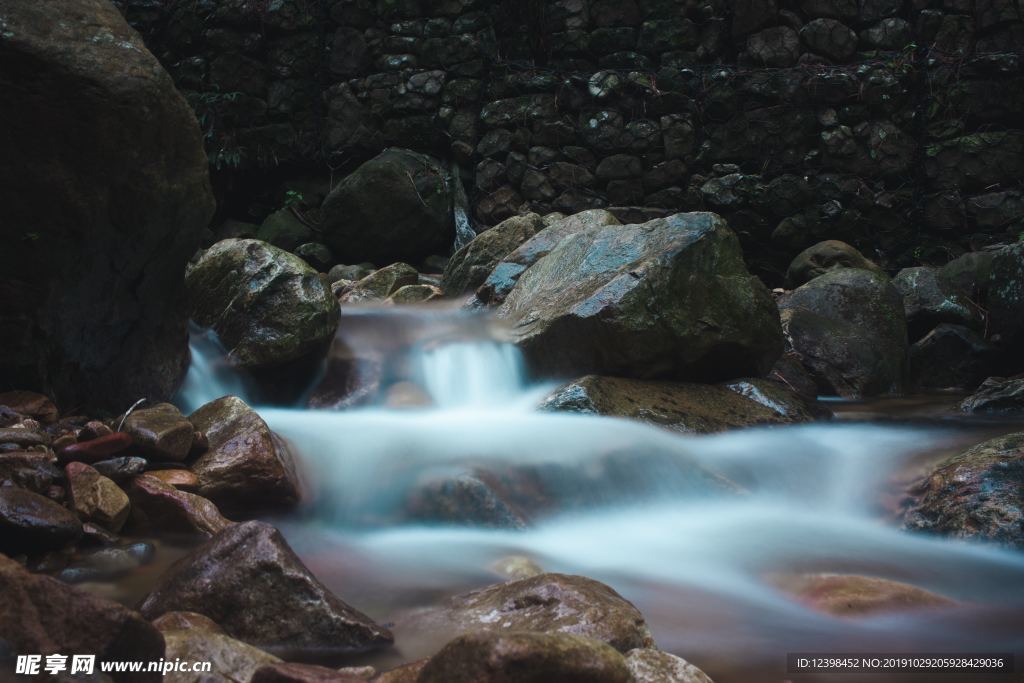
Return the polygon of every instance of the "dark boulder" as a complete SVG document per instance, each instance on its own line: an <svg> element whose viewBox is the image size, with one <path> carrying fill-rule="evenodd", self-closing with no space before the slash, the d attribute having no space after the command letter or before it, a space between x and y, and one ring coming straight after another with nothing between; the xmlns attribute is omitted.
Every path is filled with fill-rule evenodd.
<svg viewBox="0 0 1024 683"><path fill-rule="evenodd" d="M909 347L909 370L911 385L925 389L939 389L954 388L972 390L993 373L999 355L997 349L973 330L963 326L943 323Z"/></svg>
<svg viewBox="0 0 1024 683"><path fill-rule="evenodd" d="M983 316L978 306L971 301L965 292L959 291L941 277L938 269L925 266L902 269L892 281L903 297L910 342L920 339L938 325L942 323L950 323L980 330L983 326Z"/></svg>
<svg viewBox="0 0 1024 683"><path fill-rule="evenodd" d="M454 242L455 232L452 210L452 193L449 185L447 169L436 159L408 150L391 148L365 163L339 183L326 198L321 208L321 230L324 241L343 262L368 261L378 263L401 261L419 263L432 254L448 252Z"/></svg>
<svg viewBox="0 0 1024 683"><path fill-rule="evenodd" d="M17 653L62 654L95 654L97 658L96 671L100 669L99 662L132 660L157 661L165 657L165 644L160 632L138 614L114 602L98 598L73 588L53 578L32 574L14 562L0 555L0 639L8 642ZM114 680L126 683L157 683L163 679L160 672L112 674Z"/></svg>
<svg viewBox="0 0 1024 683"><path fill-rule="evenodd" d="M182 274L214 210L201 133L193 113L167 74L110 2L103 0L70 0L57 4L1 0L2 34L0 45L0 144L5 162L0 167L0 201L5 209L0 236L0 307L4 312L0 342L0 373L5 383L52 393L60 405L89 405L121 411L141 396L157 399L171 398L185 374L188 353Z"/></svg>
<svg viewBox="0 0 1024 683"><path fill-rule="evenodd" d="M903 385L907 351L907 335L902 298L887 276L869 270L844 268L821 275L779 299L783 326L789 347L800 356L801 362L813 375L822 393L847 397L867 396L900 391Z"/></svg>
<svg viewBox="0 0 1024 683"><path fill-rule="evenodd" d="M988 541L1018 549L1024 548L1024 433L1015 433L984 442L946 460L910 489L910 503L904 515L904 526L909 529L960 538Z"/></svg>
<svg viewBox="0 0 1024 683"><path fill-rule="evenodd" d="M15 487L2 487L0 491L0 552L12 554L21 553L33 554L60 548L77 539L82 534L82 525L75 515L57 503L41 495Z"/></svg>
<svg viewBox="0 0 1024 683"><path fill-rule="evenodd" d="M128 493L132 503L132 522L134 528L155 529L165 533L197 534L208 537L214 536L232 523L222 516L216 505L201 496L179 490L151 475L142 475L134 479Z"/></svg>
<svg viewBox="0 0 1024 683"><path fill-rule="evenodd" d="M271 652L278 651L302 656L349 653L390 645L393 639L389 632L337 598L309 572L276 529L262 522L248 522L229 527L171 567L141 604L140 611L150 620L170 611L185 610L205 615L221 626L228 635Z"/></svg>
<svg viewBox="0 0 1024 683"><path fill-rule="evenodd" d="M1024 344L1024 242L1019 242L998 251L993 255L988 285L988 294L987 303L989 318L990 333L1004 349L1020 349ZM1024 360L1019 353L1014 353L1009 370L1013 373L1024 369Z"/></svg>
<svg viewBox="0 0 1024 683"><path fill-rule="evenodd" d="M722 218L713 213L688 213L626 226L593 226L567 236L522 275L498 312L511 322L513 336L535 368L556 375L596 373L644 378L658 377L707 381L766 374L783 350L776 306L764 285L746 270L739 242Z"/></svg>
<svg viewBox="0 0 1024 683"><path fill-rule="evenodd" d="M229 352L231 360L239 366L251 368L273 367L300 360L326 348L336 329L339 315L337 303L317 272L299 257L260 241L229 239L215 244L189 269L186 278L192 318L200 326L212 328Z"/></svg>
<svg viewBox="0 0 1024 683"><path fill-rule="evenodd" d="M827 240L809 247L795 257L789 266L786 275L787 284L791 287L798 287L831 270L842 268L857 268L869 270L879 273L883 272L878 266L864 256L859 250L844 242L836 240Z"/></svg>
<svg viewBox="0 0 1024 683"><path fill-rule="evenodd" d="M1000 415L1017 414L1024 414L1024 375L1013 378L991 377L984 381L975 393L963 400L960 407L963 412L978 414Z"/></svg>

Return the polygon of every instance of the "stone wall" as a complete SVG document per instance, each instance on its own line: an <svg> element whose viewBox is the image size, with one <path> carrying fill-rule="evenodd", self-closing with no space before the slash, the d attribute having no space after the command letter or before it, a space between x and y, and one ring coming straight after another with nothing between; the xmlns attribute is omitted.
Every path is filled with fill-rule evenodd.
<svg viewBox="0 0 1024 683"><path fill-rule="evenodd" d="M487 226L521 210L570 212L598 206L645 206L636 215L706 208L723 213L741 236L752 268L774 284L794 253L823 238L844 239L889 267L946 260L967 248L1018 237L1024 212L1024 74L1020 62L1024 36L1020 0L384 0L175 0L121 0L122 8L192 101L208 134L211 162L224 178L278 178L309 172L334 180L385 145L405 146L458 162L478 221Z"/></svg>

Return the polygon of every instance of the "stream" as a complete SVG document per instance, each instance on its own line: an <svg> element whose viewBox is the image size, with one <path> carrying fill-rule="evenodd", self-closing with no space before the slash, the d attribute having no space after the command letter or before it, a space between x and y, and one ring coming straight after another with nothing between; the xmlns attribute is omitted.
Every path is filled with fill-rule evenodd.
<svg viewBox="0 0 1024 683"><path fill-rule="evenodd" d="M343 599L395 629L396 647L362 660L382 668L433 654L452 634L418 632L404 625L403 615L454 594L503 580L494 567L510 555L528 558L545 570L586 575L609 584L644 612L659 647L692 661L720 683L849 680L850 676L787 675L787 652L1015 652L1024 664L1024 554L983 545L902 532L896 517L903 488L935 461L991 437L1021 428L1019 424L956 417L951 396L916 397L863 403L829 402L837 419L812 424L742 430L711 436L684 436L636 422L597 416L537 411L539 400L555 385L551 378L530 378L518 352L494 322L461 309L422 306L344 310L335 349L357 357L373 356L384 368L378 391L361 407L338 410L256 407L270 426L290 443L300 461L310 501L298 514L272 519L313 572ZM410 504L430 485L479 471L527 473L541 510L524 529L428 524L410 513ZM955 600L956 606L873 616L837 617L815 611L774 587L770 577L799 572L853 573L904 581ZM229 369L214 339L193 336L193 366L178 402L187 410L230 392L246 397L248 382ZM905 680L987 680L918 674ZM396 391L417 396L415 401L395 401Z"/></svg>

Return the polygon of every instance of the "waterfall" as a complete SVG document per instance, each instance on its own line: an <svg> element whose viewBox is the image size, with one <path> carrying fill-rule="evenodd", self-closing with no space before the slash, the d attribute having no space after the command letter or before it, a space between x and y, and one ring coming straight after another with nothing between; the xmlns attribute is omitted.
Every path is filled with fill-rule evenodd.
<svg viewBox="0 0 1024 683"><path fill-rule="evenodd" d="M226 395L235 395L245 399L249 397L248 383L243 373L231 364L226 351L214 332L193 326L190 330L189 339L191 363L184 382L174 402L186 415L204 404Z"/></svg>

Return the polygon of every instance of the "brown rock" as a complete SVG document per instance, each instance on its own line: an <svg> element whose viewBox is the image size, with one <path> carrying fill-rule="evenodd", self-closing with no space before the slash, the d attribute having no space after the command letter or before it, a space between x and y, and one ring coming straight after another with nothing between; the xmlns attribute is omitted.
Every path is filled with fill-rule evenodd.
<svg viewBox="0 0 1024 683"><path fill-rule="evenodd" d="M372 683L417 683L421 672L429 660L423 659L396 668L380 674L372 679Z"/></svg>
<svg viewBox="0 0 1024 683"><path fill-rule="evenodd" d="M133 506L133 524L162 531L184 533L196 533L209 537L214 536L232 523L223 517L215 504L201 496L179 490L150 474L135 477L129 491Z"/></svg>
<svg viewBox="0 0 1024 683"><path fill-rule="evenodd" d="M440 288L427 284L415 284L404 286L395 291L385 302L395 305L407 305L426 302L438 299L442 297L443 293Z"/></svg>
<svg viewBox="0 0 1024 683"><path fill-rule="evenodd" d="M0 484L6 481L39 494L45 494L50 487L63 478L63 474L57 466L51 454L39 451L14 451L0 453Z"/></svg>
<svg viewBox="0 0 1024 683"><path fill-rule="evenodd" d="M224 633L222 629L213 621L204 615L194 612L183 611L167 612L151 622L161 632L180 630L194 630L213 633Z"/></svg>
<svg viewBox="0 0 1024 683"><path fill-rule="evenodd" d="M778 576L771 577L770 581L785 592L791 594L809 607L836 616L866 616L874 614L948 606L954 603L949 599L905 583L867 576L821 573Z"/></svg>
<svg viewBox="0 0 1024 683"><path fill-rule="evenodd" d="M251 679L249 683L365 683L370 677L351 675L321 666L291 663L276 664L266 665L257 670Z"/></svg>
<svg viewBox="0 0 1024 683"><path fill-rule="evenodd" d="M319 655L345 653L386 646L393 641L392 634L340 600L310 574L276 529L260 521L230 526L170 568L141 606L141 612L150 619L170 611L191 610L211 618L233 637L271 651L286 651L292 654L315 653Z"/></svg>
<svg viewBox="0 0 1024 683"><path fill-rule="evenodd" d="M0 490L0 552L12 554L23 553L36 553L60 548L81 536L81 524L77 517L62 506L43 496L24 489L3 486Z"/></svg>
<svg viewBox="0 0 1024 683"><path fill-rule="evenodd" d="M157 661L165 656L164 639L158 631L138 614L116 603L87 594L50 577L32 574L16 563L0 556L0 637L7 641L14 652L49 654L89 653L97 656L96 670L100 668L99 662L129 660ZM128 683L158 683L163 679L159 673L131 673L111 676L116 680Z"/></svg>
<svg viewBox="0 0 1024 683"><path fill-rule="evenodd" d="M106 424L97 420L90 420L80 431L78 437L80 441L86 441L110 435L114 431Z"/></svg>
<svg viewBox="0 0 1024 683"><path fill-rule="evenodd" d="M300 498L300 487L292 456L283 442L273 433L259 415L237 397L227 396L204 405L192 414L189 418L197 430L204 432L209 440L209 450L192 465L192 470L199 479L198 493L226 509L246 509L288 506L295 504Z"/></svg>
<svg viewBox="0 0 1024 683"><path fill-rule="evenodd" d="M679 657L656 649L645 648L632 650L626 654L626 663L633 677L634 683L713 683L712 679L694 665Z"/></svg>
<svg viewBox="0 0 1024 683"><path fill-rule="evenodd" d="M880 274L884 274L881 268L867 258L856 248L844 242L836 240L827 240L816 244L806 249L795 257L789 266L786 276L787 284L791 287L798 287L831 270L842 268L857 268L870 270Z"/></svg>
<svg viewBox="0 0 1024 683"><path fill-rule="evenodd" d="M199 482L197 476L189 470L181 469L172 469L168 470L153 470L146 472L146 475L158 479L164 483L179 489L187 491L193 491L197 490Z"/></svg>
<svg viewBox="0 0 1024 683"><path fill-rule="evenodd" d="M505 632L501 633L486 632L464 635L450 642L425 665L417 683L548 683L556 681L560 683L632 683L633 679L622 655L604 643L565 633Z"/></svg>
<svg viewBox="0 0 1024 683"><path fill-rule="evenodd" d="M9 391L0 393L0 406L4 406L19 414L36 419L46 424L54 423L59 416L59 410L49 398L39 393L28 391Z"/></svg>
<svg viewBox="0 0 1024 683"><path fill-rule="evenodd" d="M152 459L160 460L181 461L185 460L191 449L194 437L194 427L174 405L167 403L161 403L152 407L133 411L124 421L123 430L132 436L136 444L144 455Z"/></svg>
<svg viewBox="0 0 1024 683"><path fill-rule="evenodd" d="M121 529L127 519L130 508L130 502L127 494L110 479L102 475L89 465L78 462L72 462L65 467L71 506L82 519L97 523L116 533Z"/></svg>
<svg viewBox="0 0 1024 683"><path fill-rule="evenodd" d="M246 643L209 628L197 628L173 629L174 622L164 622L163 635L166 642L165 659L171 661L211 662L211 673L201 673L171 670L164 678L164 683L235 683L249 681L255 672L263 666L280 662L278 658Z"/></svg>
<svg viewBox="0 0 1024 683"><path fill-rule="evenodd" d="M543 633L567 633L601 641L622 652L641 647L652 647L653 639L641 613L609 586L589 578L555 573L547 573L525 579L499 584L451 598L441 608L424 610L410 615L410 621L419 629L429 629L441 632L462 633L528 631Z"/></svg>
<svg viewBox="0 0 1024 683"><path fill-rule="evenodd" d="M18 447L25 448L37 446L46 446L50 444L51 440L49 436L44 432L22 427L9 427L7 428L0 428L0 444L12 444Z"/></svg>
<svg viewBox="0 0 1024 683"><path fill-rule="evenodd" d="M132 445L133 441L131 436L125 433L116 433L106 436L70 445L56 452L61 465L74 461L89 463L94 463L107 459L111 456L123 451Z"/></svg>

